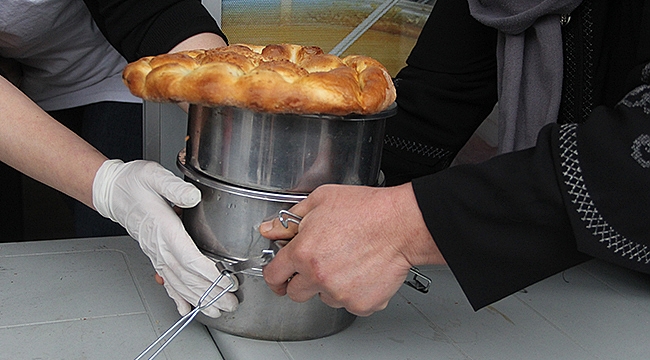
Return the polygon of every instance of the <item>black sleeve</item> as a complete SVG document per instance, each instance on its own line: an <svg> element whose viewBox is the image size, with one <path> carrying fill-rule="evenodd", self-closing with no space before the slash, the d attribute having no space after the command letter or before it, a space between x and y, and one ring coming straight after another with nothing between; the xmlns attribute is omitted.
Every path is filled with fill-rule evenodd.
<svg viewBox="0 0 650 360"><path fill-rule="evenodd" d="M412 177L425 175L449 166L450 162L480 124L492 110L497 100L496 71L496 30L482 25L471 16L467 1L439 0L435 5L416 43L407 60L407 66L398 73L395 79L397 94L398 114L387 121L385 148L382 166L388 185L409 181Z"/></svg>
<svg viewBox="0 0 650 360"><path fill-rule="evenodd" d="M214 19L203 6L200 0L84 0L99 28L110 43L129 61L133 61L145 56L162 54L167 52L180 42L194 35L204 32L211 32L217 34L227 40Z"/></svg>
<svg viewBox="0 0 650 360"><path fill-rule="evenodd" d="M589 117L589 122L582 126L564 125L560 130L560 159L562 175L562 191L579 251L641 272L650 273L650 186L650 84L636 87L614 109L602 106L595 109ZM649 83L650 81L650 63L646 66Z"/></svg>
<svg viewBox="0 0 650 360"><path fill-rule="evenodd" d="M428 228L473 307L478 309L534 283L595 256L637 270L650 273L650 135L650 84L636 87L616 108L597 107L584 124L548 125L541 131L535 148L498 156L482 164L454 167L436 174L413 180L413 187Z"/></svg>

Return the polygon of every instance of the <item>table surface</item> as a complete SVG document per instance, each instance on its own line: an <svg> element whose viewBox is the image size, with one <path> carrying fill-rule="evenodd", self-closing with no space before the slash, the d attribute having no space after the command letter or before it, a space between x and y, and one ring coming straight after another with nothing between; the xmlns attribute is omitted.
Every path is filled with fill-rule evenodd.
<svg viewBox="0 0 650 360"><path fill-rule="evenodd" d="M434 281L429 294L423 294L404 286L384 310L369 317L359 318L348 328L333 336L307 341L285 342L252 340L231 335L193 323L176 338L160 358L173 359L356 359L648 359L650 352L650 277L597 261L591 261L545 280L476 312L472 310L447 267L424 267L420 269ZM0 244L0 359L102 359L133 358L178 319L175 307L162 288L153 281L153 269L134 241L127 237L117 237Z"/></svg>
<svg viewBox="0 0 650 360"><path fill-rule="evenodd" d="M154 271L149 260L142 252L135 241L129 237L100 238L44 241L17 243L0 243L0 350L0 359L133 359L180 317L173 302L162 287L154 281ZM192 323L175 338L159 359L222 359L218 349L206 328L198 323Z"/></svg>

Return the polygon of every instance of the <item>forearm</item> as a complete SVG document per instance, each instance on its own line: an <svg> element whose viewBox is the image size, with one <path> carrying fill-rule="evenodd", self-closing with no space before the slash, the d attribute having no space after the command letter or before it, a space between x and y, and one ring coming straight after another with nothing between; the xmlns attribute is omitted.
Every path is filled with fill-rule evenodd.
<svg viewBox="0 0 650 360"><path fill-rule="evenodd" d="M395 81L397 93L398 113L386 123L386 141L382 163L387 185L392 185L408 181L413 178L433 173L448 167L454 157L492 110L497 99L495 46L497 37L496 31L481 24L470 16L468 4L462 1L438 0L407 61L408 65L397 74Z"/></svg>
<svg viewBox="0 0 650 360"><path fill-rule="evenodd" d="M195 49L208 49L226 46L227 45L224 39L220 36L216 34L212 33L202 33L193 36L183 41L170 50L169 53L173 53L178 52Z"/></svg>
<svg viewBox="0 0 650 360"><path fill-rule="evenodd" d="M4 78L0 77L0 149L0 161L4 162L31 177L71 196L92 208L92 184L96 171L106 159L103 155L75 134L49 116L27 97Z"/></svg>
<svg viewBox="0 0 650 360"><path fill-rule="evenodd" d="M170 50L169 53L173 53L178 52L195 49L208 49L213 48L222 47L227 45L223 38L213 33L202 33L191 37L183 41ZM176 104L187 113L189 110L189 104L186 102L180 102Z"/></svg>

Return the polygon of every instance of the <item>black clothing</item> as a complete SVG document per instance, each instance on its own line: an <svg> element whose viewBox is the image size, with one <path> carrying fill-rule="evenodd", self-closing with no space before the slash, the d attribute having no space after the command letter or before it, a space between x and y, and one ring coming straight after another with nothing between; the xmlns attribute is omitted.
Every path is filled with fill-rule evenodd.
<svg viewBox="0 0 650 360"><path fill-rule="evenodd" d="M204 32L211 32L221 36L225 40L227 39L209 13L202 5L200 0L154 0L150 1L136 0L84 0L99 28L110 43L129 61L134 61L144 56L157 55L167 52L180 42L194 35Z"/></svg>
<svg viewBox="0 0 650 360"><path fill-rule="evenodd" d="M194 35L204 32L212 32L226 39L215 20L203 6L200 0L84 0L99 28L112 46L129 61L134 61L144 56L157 55L167 52L180 42ZM126 161L142 158L142 104L126 104L121 107L114 106L110 103L100 103L52 113L53 117L67 125L109 158L116 158ZM127 232L119 225L103 217L79 202L73 201L75 214L75 228L77 236L89 237L101 235L123 235ZM110 144L122 144L119 148L115 148Z"/></svg>
<svg viewBox="0 0 650 360"><path fill-rule="evenodd" d="M143 158L143 123L142 119L143 107L141 103L126 103L105 101L77 107L48 112L48 114L73 131L110 159L120 159L126 162ZM119 224L101 215L84 204L64 194L64 199L73 212L74 229L76 237L87 237L127 235L127 231Z"/></svg>
<svg viewBox="0 0 650 360"><path fill-rule="evenodd" d="M495 106L497 100L496 71L496 50L497 31L481 24L470 16L468 4L463 1L438 1L422 31L418 40L407 60L407 66L398 73L395 79L398 109L397 115L387 121L382 166L387 186L406 182L413 178L435 172L448 167L455 156Z"/></svg>
<svg viewBox="0 0 650 360"><path fill-rule="evenodd" d="M482 164L459 166L413 180L415 193L429 230L473 307L478 309L538 281L593 257L597 257L643 272L650 273L650 188L650 54L644 50L650 47L650 37L642 38L642 18L650 9L650 0L625 1L587 0L576 10L563 34L580 47L564 54L573 58L565 60L565 84L559 123L546 126L540 133L536 147L496 157ZM448 148L452 153L461 147L482 119L495 100L494 49L493 45L477 48L476 39L493 39L495 32L473 23L465 4L449 0L438 0L427 26L430 30L422 33L405 69L397 76L400 112L409 112L409 116L400 115L391 126L433 147ZM475 93L461 92L442 78L463 79ZM450 33L456 37L443 48L426 48ZM468 125L454 131L437 128L439 123ZM460 54L447 68L439 60L450 54ZM451 65L461 61L466 63L455 70ZM461 29L455 27L458 23L472 24ZM402 81L401 74L408 74L407 81ZM477 51L468 53L466 45ZM432 104L426 107L412 104ZM427 133L436 130L446 133Z"/></svg>

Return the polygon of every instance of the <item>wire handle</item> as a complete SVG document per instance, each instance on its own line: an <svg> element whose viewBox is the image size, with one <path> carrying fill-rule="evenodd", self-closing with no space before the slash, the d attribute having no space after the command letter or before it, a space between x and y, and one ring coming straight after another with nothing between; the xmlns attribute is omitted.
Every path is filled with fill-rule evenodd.
<svg viewBox="0 0 650 360"><path fill-rule="evenodd" d="M150 352L160 343L161 343L158 349L147 359L153 359L184 329L185 329L196 316L198 312L210 306L218 300L235 286L236 282L233 278L233 274L225 269L203 294L200 298L195 308L191 311L182 317L175 323L156 340L143 351L135 360L143 359L146 354ZM203 303L212 291L225 276L232 282L212 299L203 305Z"/></svg>
<svg viewBox="0 0 650 360"><path fill-rule="evenodd" d="M403 283L422 293L428 293L432 280L428 277L419 271L419 269L415 267L411 267L409 270L410 275L412 276L411 279L407 279Z"/></svg>
<svg viewBox="0 0 650 360"><path fill-rule="evenodd" d="M298 215L292 213L286 210L280 210L278 213L278 218L282 225L286 228L288 228L288 223L291 222L295 223L295 224L299 225L302 220L302 217Z"/></svg>

